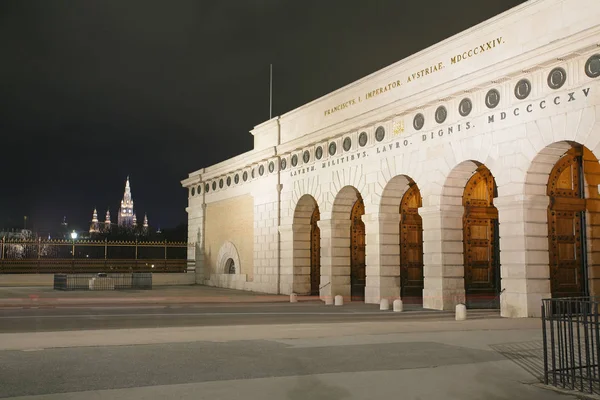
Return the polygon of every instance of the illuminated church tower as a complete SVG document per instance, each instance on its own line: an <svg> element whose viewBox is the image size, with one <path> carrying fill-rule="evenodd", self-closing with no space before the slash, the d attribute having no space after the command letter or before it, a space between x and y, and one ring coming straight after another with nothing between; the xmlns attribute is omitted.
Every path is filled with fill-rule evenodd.
<svg viewBox="0 0 600 400"><path fill-rule="evenodd" d="M92 221L90 226L89 233L97 233L100 231L99 227L99 223L97 215L97 210L98 209L94 208Z"/></svg>
<svg viewBox="0 0 600 400"><path fill-rule="evenodd" d="M148 221L147 214L145 214L144 217L142 232L143 234L147 235L149 230L149 226Z"/></svg>
<svg viewBox="0 0 600 400"><path fill-rule="evenodd" d="M106 215L104 225L104 230L106 231L110 231L111 227L111 219L109 210L107 208Z"/></svg>
<svg viewBox="0 0 600 400"><path fill-rule="evenodd" d="M130 188L129 177L127 178L124 195L121 202L121 206L119 210L118 219L118 223L119 227L133 228L134 224L134 218L133 202Z"/></svg>

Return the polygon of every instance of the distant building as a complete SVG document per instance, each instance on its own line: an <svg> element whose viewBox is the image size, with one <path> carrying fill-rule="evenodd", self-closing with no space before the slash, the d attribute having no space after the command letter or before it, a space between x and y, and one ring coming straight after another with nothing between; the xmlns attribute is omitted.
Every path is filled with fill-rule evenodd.
<svg viewBox="0 0 600 400"><path fill-rule="evenodd" d="M134 209L134 204L131 191L129 177L126 178L125 189L117 217L117 226L121 229L134 231L138 231L142 234L148 234L149 230L149 226L147 214L144 214L144 219L143 224L140 230L137 224L137 216ZM104 223L100 225L97 214L97 209L94 208L92 219L89 232L92 234L107 233L111 231L112 225L110 211L107 209Z"/></svg>

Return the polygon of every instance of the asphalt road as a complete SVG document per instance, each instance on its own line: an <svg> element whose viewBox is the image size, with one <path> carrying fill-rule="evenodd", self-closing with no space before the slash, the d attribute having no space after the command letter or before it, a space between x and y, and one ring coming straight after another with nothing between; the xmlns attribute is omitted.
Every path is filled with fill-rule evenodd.
<svg viewBox="0 0 600 400"><path fill-rule="evenodd" d="M406 319L433 319L450 320L454 319L454 313L428 310L413 307L402 313L395 313L391 311L380 311L378 305L350 304L339 307L327 306L322 303L295 303L225 304L112 307L37 308L13 308L0 310L0 333L59 331L101 329L212 326L319 323L382 321ZM470 318L499 316L496 311L474 311L470 313Z"/></svg>

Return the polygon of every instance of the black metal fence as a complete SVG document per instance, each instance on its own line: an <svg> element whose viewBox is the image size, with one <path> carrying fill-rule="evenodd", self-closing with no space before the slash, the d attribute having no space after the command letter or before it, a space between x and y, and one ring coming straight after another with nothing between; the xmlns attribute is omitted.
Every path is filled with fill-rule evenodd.
<svg viewBox="0 0 600 400"><path fill-rule="evenodd" d="M194 244L179 242L110 241L74 240L11 239L0 238L0 274L39 273L90 273L107 272L111 273L122 272L187 272L187 252Z"/></svg>
<svg viewBox="0 0 600 400"><path fill-rule="evenodd" d="M100 273L96 274L54 274L54 290L112 290L135 289L148 290L152 289L152 273Z"/></svg>
<svg viewBox="0 0 600 400"><path fill-rule="evenodd" d="M586 298L568 298L542 299L543 342L544 346L544 383L561 388L592 394L600 394L600 369L599 365L600 343L599 302L594 298L584 297Z"/></svg>

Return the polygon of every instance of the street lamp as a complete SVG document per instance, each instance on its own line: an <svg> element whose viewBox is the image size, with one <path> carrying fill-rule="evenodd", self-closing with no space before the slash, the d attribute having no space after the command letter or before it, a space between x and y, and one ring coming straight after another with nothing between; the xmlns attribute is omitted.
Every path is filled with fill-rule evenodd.
<svg viewBox="0 0 600 400"><path fill-rule="evenodd" d="M75 240L76 240L78 235L77 232L73 231L70 235L72 239L72 269L74 269L75 247Z"/></svg>

